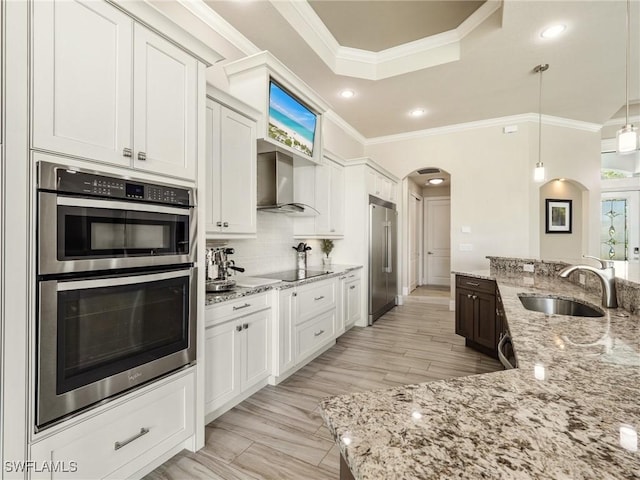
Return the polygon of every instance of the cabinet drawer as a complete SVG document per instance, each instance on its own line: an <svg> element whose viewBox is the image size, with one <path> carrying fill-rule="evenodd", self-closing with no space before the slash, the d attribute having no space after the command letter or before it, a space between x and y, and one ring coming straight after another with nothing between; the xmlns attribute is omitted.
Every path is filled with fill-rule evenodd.
<svg viewBox="0 0 640 480"><path fill-rule="evenodd" d="M209 326L217 324L230 318L238 317L253 313L269 307L270 305L268 292L258 294L245 296L238 299L216 304L212 306L208 306L205 313L205 324Z"/></svg>
<svg viewBox="0 0 640 480"><path fill-rule="evenodd" d="M481 279L473 277L461 276L456 276L456 286L458 287L467 289L475 291L480 291L488 293L495 294L496 288L496 283L492 280Z"/></svg>
<svg viewBox="0 0 640 480"><path fill-rule="evenodd" d="M330 280L307 285L299 288L297 293L298 303L296 324L298 325L314 317L322 312L335 307L336 303L336 280Z"/></svg>
<svg viewBox="0 0 640 480"><path fill-rule="evenodd" d="M40 463L46 461L64 461L68 468L55 472L39 472L31 478L61 479L66 478L80 479L114 477L128 477L157 457L186 439L194 433L193 410L194 373L192 373L131 400L39 442L32 447L32 460ZM70 461L74 461L77 468L72 468Z"/></svg>
<svg viewBox="0 0 640 480"><path fill-rule="evenodd" d="M296 327L297 344L296 353L296 362L312 353L323 345L329 340L334 338L335 318L335 309L318 316L317 318L312 319L307 322Z"/></svg>

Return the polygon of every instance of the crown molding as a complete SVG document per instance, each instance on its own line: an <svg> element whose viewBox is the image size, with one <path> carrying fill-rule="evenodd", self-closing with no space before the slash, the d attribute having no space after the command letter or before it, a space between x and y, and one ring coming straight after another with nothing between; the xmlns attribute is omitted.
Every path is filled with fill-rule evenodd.
<svg viewBox="0 0 640 480"><path fill-rule="evenodd" d="M214 30L218 34L224 38L246 55L252 55L261 51L260 49L210 7L202 0L177 0L181 5Z"/></svg>
<svg viewBox="0 0 640 480"><path fill-rule="evenodd" d="M455 29L377 52L341 46L306 0L270 0L273 6L335 74L370 80L379 80L459 60L460 56L460 41L502 6L502 0L488 0Z"/></svg>
<svg viewBox="0 0 640 480"><path fill-rule="evenodd" d="M626 123L626 118L624 117L619 117L617 118L613 118L605 122L603 126L607 127L612 126L618 126L623 127ZM640 123L640 115L633 115L629 116L629 122L632 123L637 122L635 123Z"/></svg>
<svg viewBox="0 0 640 480"><path fill-rule="evenodd" d="M535 113L522 114L451 125L416 131L384 136L368 138L365 142L365 146L408 140L459 132L476 129L503 126L507 124L531 122L539 122L539 114ZM556 126L586 131L594 133L601 130L602 125L546 115L542 115L542 123L546 125Z"/></svg>

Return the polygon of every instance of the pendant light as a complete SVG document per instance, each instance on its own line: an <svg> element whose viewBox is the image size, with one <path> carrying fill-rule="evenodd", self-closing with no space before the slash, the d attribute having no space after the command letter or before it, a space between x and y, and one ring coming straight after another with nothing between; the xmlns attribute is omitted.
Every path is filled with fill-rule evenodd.
<svg viewBox="0 0 640 480"><path fill-rule="evenodd" d="M540 74L539 89L539 109L538 152L538 161L536 164L534 171L534 182L543 182L545 179L545 171L543 163L541 159L541 139L542 117L542 73L549 69L549 64L541 64L534 67L533 71Z"/></svg>
<svg viewBox="0 0 640 480"><path fill-rule="evenodd" d="M631 153L638 149L638 134L637 129L629 123L629 84L630 44L630 0L627 0L626 21L626 63L625 94L626 116L625 125L617 132L616 139L616 147L617 153L622 154Z"/></svg>

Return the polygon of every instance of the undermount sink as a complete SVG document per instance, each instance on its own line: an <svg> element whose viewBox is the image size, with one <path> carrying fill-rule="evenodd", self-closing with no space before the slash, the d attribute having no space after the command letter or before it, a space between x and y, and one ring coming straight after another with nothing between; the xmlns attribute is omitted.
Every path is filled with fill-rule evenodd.
<svg viewBox="0 0 640 480"><path fill-rule="evenodd" d="M524 294L519 294L519 298L524 307L529 310L541 312L549 315L553 314L586 317L601 317L605 314L600 310L580 302L568 299L541 296Z"/></svg>

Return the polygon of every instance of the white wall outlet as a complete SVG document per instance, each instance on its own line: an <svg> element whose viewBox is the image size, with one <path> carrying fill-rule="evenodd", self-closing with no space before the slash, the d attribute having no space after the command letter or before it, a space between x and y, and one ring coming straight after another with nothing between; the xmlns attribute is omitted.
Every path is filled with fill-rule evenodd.
<svg viewBox="0 0 640 480"><path fill-rule="evenodd" d="M579 282L581 285L585 285L586 283L586 276L583 274L579 274Z"/></svg>
<svg viewBox="0 0 640 480"><path fill-rule="evenodd" d="M534 264L523 264L523 271L528 272L534 273Z"/></svg>
<svg viewBox="0 0 640 480"><path fill-rule="evenodd" d="M466 243L462 243L459 245L460 251L472 251L473 249L473 244Z"/></svg>
<svg viewBox="0 0 640 480"><path fill-rule="evenodd" d="M461 227L461 232L464 233L471 233L471 227L466 225L465 225Z"/></svg>

